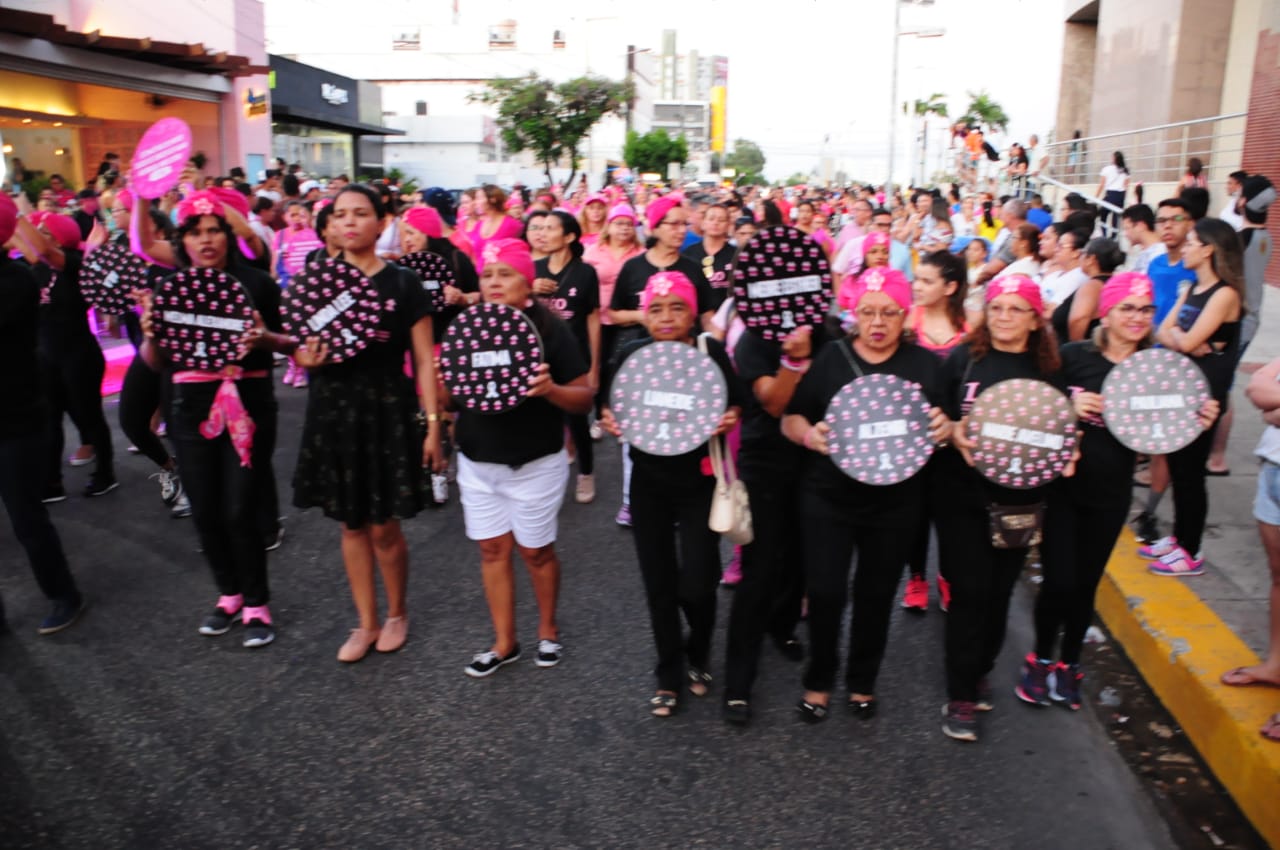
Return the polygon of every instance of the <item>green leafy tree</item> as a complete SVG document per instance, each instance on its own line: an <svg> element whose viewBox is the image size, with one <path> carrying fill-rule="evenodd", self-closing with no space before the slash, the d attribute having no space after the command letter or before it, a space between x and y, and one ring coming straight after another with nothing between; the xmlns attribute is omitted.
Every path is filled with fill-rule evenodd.
<svg viewBox="0 0 1280 850"><path fill-rule="evenodd" d="M735 139L733 151L725 157L724 166L736 169L735 182L739 185L764 185L766 182L763 175L766 160L765 156L758 145L750 140L742 139Z"/></svg>
<svg viewBox="0 0 1280 850"><path fill-rule="evenodd" d="M918 99L914 101L913 108L915 116L926 119L930 116L936 116L942 118L948 118L948 109L946 104L943 100L944 95L940 93L934 93L924 100Z"/></svg>
<svg viewBox="0 0 1280 850"><path fill-rule="evenodd" d="M984 91L976 92L968 92L970 101L965 113L960 120L969 125L977 125L1003 133L1007 128L1010 120L1005 110Z"/></svg>
<svg viewBox="0 0 1280 850"><path fill-rule="evenodd" d="M623 151L623 157L629 167L635 172L656 172L665 175L668 164L672 162L686 163L688 159L688 145L684 137L678 135L673 138L662 128L642 135L634 131L628 131Z"/></svg>
<svg viewBox="0 0 1280 850"><path fill-rule="evenodd" d="M632 84L591 75L576 78L557 84L530 71L525 77L496 79L488 83L485 90L468 96L470 101L496 106L504 145L510 152L531 151L543 167L548 183L553 182L550 168L567 156L572 170L566 184L572 183L580 163L579 150L582 141L604 116L623 114L633 94Z"/></svg>
<svg viewBox="0 0 1280 850"><path fill-rule="evenodd" d="M785 181L785 185L790 187L807 184L811 181L812 176L799 172L795 172Z"/></svg>

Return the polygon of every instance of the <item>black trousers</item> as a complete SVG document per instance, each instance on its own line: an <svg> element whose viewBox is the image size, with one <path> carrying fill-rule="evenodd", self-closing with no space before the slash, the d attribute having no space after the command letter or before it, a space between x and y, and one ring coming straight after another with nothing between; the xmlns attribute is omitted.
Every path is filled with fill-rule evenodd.
<svg viewBox="0 0 1280 850"><path fill-rule="evenodd" d="M935 485L937 480L938 459L936 453L918 474L924 477L925 501L921 509L917 528L913 531L909 560L910 576L922 579L926 578L927 562L931 531L935 524L934 518L937 513L948 508L947 494L943 492ZM939 568L939 578L945 577Z"/></svg>
<svg viewBox="0 0 1280 850"><path fill-rule="evenodd" d="M260 486L264 469L268 469L275 442L277 412L270 378L240 380L237 391L256 427L249 468L243 467L227 433L207 440L197 428L208 417L210 389L216 389L217 384L175 385L169 428L176 447L184 487L191 503L192 515L202 547L221 595L243 594L247 606L265 606L269 600L267 560L260 520Z"/></svg>
<svg viewBox="0 0 1280 850"><path fill-rule="evenodd" d="M1034 606L1035 652L1038 657L1052 659L1061 632L1061 661L1071 665L1079 662L1086 632L1093 618L1095 594L1128 513L1128 504L1107 505L1084 501L1065 493L1050 498L1047 506L1041 555L1043 581Z"/></svg>
<svg viewBox="0 0 1280 850"><path fill-rule="evenodd" d="M140 356L135 356L126 373L121 389L119 400L119 419L122 430L133 445L145 456L157 465L163 467L170 459L170 454L162 441L151 430L152 416L161 405L165 381L164 376L148 367Z"/></svg>
<svg viewBox="0 0 1280 850"><path fill-rule="evenodd" d="M1204 432L1186 447L1167 456L1173 490L1174 518L1173 536L1177 538L1178 544L1194 558L1200 550L1208 509L1205 466L1208 459L1218 424L1216 423L1210 429Z"/></svg>
<svg viewBox="0 0 1280 850"><path fill-rule="evenodd" d="M586 414L566 414L565 419L576 450L579 473L585 475L593 475L594 465L593 441L591 439L588 418Z"/></svg>
<svg viewBox="0 0 1280 850"><path fill-rule="evenodd" d="M26 552L33 574L43 594L52 601L77 599L79 594L70 570L57 532L42 501L45 483L45 446L47 434L36 432L28 435L0 438L0 497L6 509L16 539Z"/></svg>
<svg viewBox="0 0 1280 850"><path fill-rule="evenodd" d="M61 481L64 444L63 417L69 415L81 434L81 438L94 447L96 458L94 477L111 478L114 474L111 433L103 412L101 386L105 370L105 359L95 339L90 337L82 340L68 340L59 351L40 351L48 417L47 426L49 438L45 452L46 463L44 479L46 486L57 486Z"/></svg>
<svg viewBox="0 0 1280 850"><path fill-rule="evenodd" d="M642 461L635 464L631 486L631 509L634 541L645 590L658 658L655 672L660 690L680 691L684 677L686 660L694 667L707 670L716 613L716 595L721 573L719 557L719 535L709 529L708 520L715 479L705 475L678 482L655 475ZM687 641L682 634L681 613L689 626Z"/></svg>
<svg viewBox="0 0 1280 850"><path fill-rule="evenodd" d="M945 624L945 666L949 698L954 701L977 701L978 682L993 669L1005 638L1011 595L1025 564L1027 549L997 549L991 546L987 512L982 505L959 503L936 517L942 570L951 586L951 601Z"/></svg>
<svg viewBox="0 0 1280 850"><path fill-rule="evenodd" d="M753 541L742 548L741 563L742 579L734 590L727 637L725 699L748 699L757 673L759 655L764 636L770 634L779 639L791 638L798 622L804 590L804 556L799 477L767 473L749 468L742 469L742 478L748 489L753 521Z"/></svg>
<svg viewBox="0 0 1280 850"><path fill-rule="evenodd" d="M893 605L909 548L909 530L872 522L864 523L841 522L832 518L837 508L813 493L806 493L803 502L803 525L807 542L805 574L809 606L810 657L802 682L805 689L824 693L833 690L838 663L838 647L842 617L849 599L851 562L855 548L859 559L852 583L853 606L845 680L849 693L874 694L876 680L887 643ZM918 504L910 510L920 512Z"/></svg>

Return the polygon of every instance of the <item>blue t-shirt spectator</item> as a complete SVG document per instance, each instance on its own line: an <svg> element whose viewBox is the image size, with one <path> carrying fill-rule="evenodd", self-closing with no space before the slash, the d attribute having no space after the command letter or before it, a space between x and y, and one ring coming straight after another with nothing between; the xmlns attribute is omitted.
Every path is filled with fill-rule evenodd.
<svg viewBox="0 0 1280 850"><path fill-rule="evenodd" d="M1026 214L1027 221L1037 227L1037 229L1043 232L1047 227L1051 225L1053 220L1052 215L1048 210L1041 208L1029 208Z"/></svg>
<svg viewBox="0 0 1280 850"><path fill-rule="evenodd" d="M1146 273L1153 283L1153 295L1156 308L1155 325L1158 328L1176 303L1182 283L1193 284L1196 279L1194 273L1186 269L1182 261L1170 264L1168 254L1163 254L1152 259L1147 268Z"/></svg>

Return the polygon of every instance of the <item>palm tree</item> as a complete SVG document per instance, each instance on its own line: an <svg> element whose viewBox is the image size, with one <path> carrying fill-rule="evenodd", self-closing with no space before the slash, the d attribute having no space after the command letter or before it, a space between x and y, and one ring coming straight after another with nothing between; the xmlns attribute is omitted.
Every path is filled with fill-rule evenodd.
<svg viewBox="0 0 1280 850"><path fill-rule="evenodd" d="M943 100L944 95L940 93L934 93L924 100L918 99L914 101L914 114L922 120L919 183L924 184L927 180L926 168L927 148L927 137L929 118L935 115L944 119L949 117L947 105Z"/></svg>
<svg viewBox="0 0 1280 850"><path fill-rule="evenodd" d="M969 92L970 101L964 116L960 119L970 125L984 126L1001 133L1006 130L1010 120L1007 114L1000 105L996 102L984 90L977 93Z"/></svg>

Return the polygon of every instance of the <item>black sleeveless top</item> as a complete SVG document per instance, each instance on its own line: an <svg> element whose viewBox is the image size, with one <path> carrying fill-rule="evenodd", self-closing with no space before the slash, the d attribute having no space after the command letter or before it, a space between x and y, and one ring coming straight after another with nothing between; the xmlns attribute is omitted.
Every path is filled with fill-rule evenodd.
<svg viewBox="0 0 1280 850"><path fill-rule="evenodd" d="M1240 335L1240 320L1222 322L1206 341L1214 351L1202 357L1192 357L1206 374L1213 397L1221 402L1225 401L1231 386L1238 350ZM1176 321L1178 328L1184 332L1188 332L1198 319L1209 301L1220 289L1229 286L1225 281L1219 281L1202 293L1196 295L1194 284L1188 292L1186 299L1178 313Z"/></svg>

